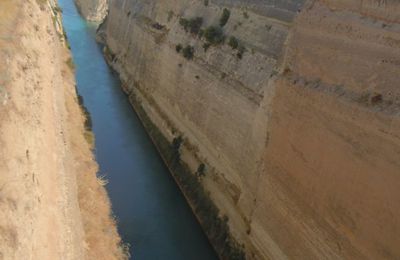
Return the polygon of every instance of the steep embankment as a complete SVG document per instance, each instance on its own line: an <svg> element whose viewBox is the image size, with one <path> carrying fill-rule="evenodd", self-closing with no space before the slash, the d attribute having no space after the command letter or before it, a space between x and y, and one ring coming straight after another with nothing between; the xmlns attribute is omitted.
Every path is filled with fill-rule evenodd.
<svg viewBox="0 0 400 260"><path fill-rule="evenodd" d="M84 129L84 117L78 102L74 85L73 65L62 33L59 9L54 1L24 0L5 0L0 2L0 90L1 96L0 125L0 259L117 259L122 257L119 247L120 240L110 214L110 207L106 193L96 177L97 166L90 149L90 144L84 139L90 140L90 132Z"/></svg>
<svg viewBox="0 0 400 260"><path fill-rule="evenodd" d="M207 1L140 1L115 0L110 3L108 20L102 27L106 44L105 53L111 64L119 73L127 93L188 199L216 249L225 258L240 257L243 250L248 258L297 259L351 259L380 258L395 259L400 257L399 247L400 221L396 216L400 213L399 196L400 172L399 105L398 77L399 73L399 4L395 1L270 1L211 0ZM223 25L222 32L214 26Z"/></svg>
<svg viewBox="0 0 400 260"><path fill-rule="evenodd" d="M108 10L108 0L76 0L75 2L79 10L83 17L89 21L98 22L99 22L103 21L107 14Z"/></svg>

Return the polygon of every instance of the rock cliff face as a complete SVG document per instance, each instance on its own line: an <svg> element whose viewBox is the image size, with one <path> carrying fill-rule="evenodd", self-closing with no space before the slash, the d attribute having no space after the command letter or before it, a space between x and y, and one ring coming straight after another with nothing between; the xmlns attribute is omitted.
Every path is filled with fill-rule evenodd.
<svg viewBox="0 0 400 260"><path fill-rule="evenodd" d="M396 259L400 257L400 200L400 162L400 123L398 115L400 108L400 92L398 85L400 67L400 5L397 1L351 0L292 1L254 0L249 1L229 0L192 1L184 0L159 1L154 0L115 0L110 3L108 20L102 27L105 37L105 54L124 82L124 88L192 205L211 240L222 257L240 258L242 250L248 259ZM223 220L210 219L205 216L215 205L219 210L211 210ZM221 229L222 238L211 231ZM229 248L220 245L222 241L229 241ZM224 25L221 33L215 26ZM221 22L224 13L228 23ZM224 34L225 44L219 40Z"/></svg>
<svg viewBox="0 0 400 260"><path fill-rule="evenodd" d="M96 22L102 22L106 16L108 11L108 0L76 0L75 2L79 10L83 17L89 21Z"/></svg>

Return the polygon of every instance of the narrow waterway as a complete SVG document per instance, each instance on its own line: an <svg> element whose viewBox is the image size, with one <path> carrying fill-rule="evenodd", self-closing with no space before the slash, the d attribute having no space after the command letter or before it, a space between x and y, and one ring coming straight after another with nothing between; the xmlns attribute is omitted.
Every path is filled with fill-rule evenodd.
<svg viewBox="0 0 400 260"><path fill-rule="evenodd" d="M112 204L113 211L118 221L118 229L123 240L131 245L131 258L137 260L152 260L163 259L167 260L216 259L216 255L191 210L173 179L165 166L131 106L126 96L121 90L117 75L114 75L105 62L100 47L95 41L95 27L87 23L80 17L72 0L59 0L59 4L63 11L63 21L71 47L76 69L77 84L79 93L83 98L86 106L91 115L94 133L96 137L95 152L100 169L100 175L105 175L109 182L107 188Z"/></svg>

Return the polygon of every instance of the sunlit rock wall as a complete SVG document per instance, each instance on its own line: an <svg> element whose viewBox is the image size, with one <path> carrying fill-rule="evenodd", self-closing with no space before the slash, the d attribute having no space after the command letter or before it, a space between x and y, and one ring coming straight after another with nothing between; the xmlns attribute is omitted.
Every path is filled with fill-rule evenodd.
<svg viewBox="0 0 400 260"><path fill-rule="evenodd" d="M201 184L209 191L221 214L228 216L233 236L244 245L248 258L263 259L332 259L399 258L399 199L400 144L399 139L399 44L399 5L394 1L256 1L223 0L197 1L177 0L171 1L115 0L110 3L108 20L104 27L106 38L106 55L123 80L125 90L138 101L151 120L170 141L181 135L185 138L181 158L195 171L202 162L206 165L205 177L201 177ZM180 18L203 17L203 28L218 24L224 8L230 9L230 17L223 30L227 38L226 43L204 49L205 40L186 32L179 23ZM246 50L241 57L227 44L231 35L236 37ZM190 44L194 49L193 59L186 59L175 48L180 44L183 48Z"/></svg>
<svg viewBox="0 0 400 260"><path fill-rule="evenodd" d="M106 16L108 11L108 0L75 0L75 2L79 10L83 17L89 21L98 22L102 22Z"/></svg>

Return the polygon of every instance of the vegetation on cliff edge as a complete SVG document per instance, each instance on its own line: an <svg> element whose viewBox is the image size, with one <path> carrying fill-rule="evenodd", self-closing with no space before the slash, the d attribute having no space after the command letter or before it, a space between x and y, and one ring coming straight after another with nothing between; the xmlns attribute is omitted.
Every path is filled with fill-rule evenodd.
<svg viewBox="0 0 400 260"><path fill-rule="evenodd" d="M184 18L180 18L179 23L183 28L185 32L189 32L200 39L204 39L203 48L205 52L212 46L220 45L225 43L226 37L223 28L229 20L231 14L228 9L224 8L222 15L221 14L219 25L212 25L202 29L203 21L202 17L189 18L191 19ZM244 52L245 54L246 48L241 44L240 44L237 38L232 35L229 39L228 44L233 50L237 50L236 55L238 59L242 59ZM194 52L194 47L188 46L183 50L184 57L188 59L192 59ZM182 49L182 45L178 44L176 47L176 51L179 53Z"/></svg>
<svg viewBox="0 0 400 260"><path fill-rule="evenodd" d="M230 17L230 11L228 9L224 8L223 11L222 15L220 19L220 26L223 27L226 25Z"/></svg>

